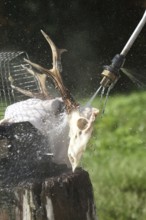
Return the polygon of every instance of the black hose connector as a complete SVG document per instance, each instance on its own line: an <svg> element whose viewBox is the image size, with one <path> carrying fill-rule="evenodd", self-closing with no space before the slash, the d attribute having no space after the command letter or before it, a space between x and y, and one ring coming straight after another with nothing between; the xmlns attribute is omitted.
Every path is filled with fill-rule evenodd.
<svg viewBox="0 0 146 220"><path fill-rule="evenodd" d="M124 65L125 59L124 55L118 54L112 59L112 61L111 65L104 66L104 71L102 72L103 78L100 83L103 87L108 87L112 84L114 85L116 83L120 76L119 72L120 68Z"/></svg>
<svg viewBox="0 0 146 220"><path fill-rule="evenodd" d="M112 60L112 62L110 66L104 66L104 70L105 69L113 73L114 74L119 75L119 71L122 66L123 66L125 61L125 57L124 56L120 54L116 54Z"/></svg>

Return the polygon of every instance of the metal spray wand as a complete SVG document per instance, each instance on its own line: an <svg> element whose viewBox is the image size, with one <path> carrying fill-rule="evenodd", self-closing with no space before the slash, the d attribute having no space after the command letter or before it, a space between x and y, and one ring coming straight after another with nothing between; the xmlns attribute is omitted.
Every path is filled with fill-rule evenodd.
<svg viewBox="0 0 146 220"><path fill-rule="evenodd" d="M131 36L123 49L120 54L115 55L115 56L112 61L111 65L104 66L104 69L102 73L101 73L103 77L100 83L100 84L103 88L107 88L108 87L113 88L116 83L118 80L120 76L119 72L120 68L124 65L125 59L126 56L132 46L142 29L146 23L146 9L142 18Z"/></svg>

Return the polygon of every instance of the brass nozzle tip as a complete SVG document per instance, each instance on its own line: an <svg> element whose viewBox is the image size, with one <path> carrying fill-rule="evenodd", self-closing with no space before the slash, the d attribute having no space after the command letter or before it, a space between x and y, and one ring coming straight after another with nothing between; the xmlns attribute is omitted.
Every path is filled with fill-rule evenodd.
<svg viewBox="0 0 146 220"><path fill-rule="evenodd" d="M104 70L101 74L103 77L103 78L100 83L100 85L102 85L104 87L108 87L109 86L117 80L117 76L113 73L108 70Z"/></svg>

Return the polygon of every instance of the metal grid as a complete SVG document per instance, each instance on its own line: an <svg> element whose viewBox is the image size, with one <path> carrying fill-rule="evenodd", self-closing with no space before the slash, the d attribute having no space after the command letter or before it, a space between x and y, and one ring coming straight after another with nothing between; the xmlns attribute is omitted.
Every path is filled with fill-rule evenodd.
<svg viewBox="0 0 146 220"><path fill-rule="evenodd" d="M19 101L24 100L28 97L11 88L11 84L9 80L10 75L13 79L15 85L22 88L23 89L27 89L33 91L37 91L38 89L38 85L36 80L33 75L28 74L24 67L28 66L26 67L32 68L24 61L24 57L25 58L29 59L27 53L22 51L17 51L19 52L1 52L0 55L0 118L2 118L6 107L11 104Z"/></svg>

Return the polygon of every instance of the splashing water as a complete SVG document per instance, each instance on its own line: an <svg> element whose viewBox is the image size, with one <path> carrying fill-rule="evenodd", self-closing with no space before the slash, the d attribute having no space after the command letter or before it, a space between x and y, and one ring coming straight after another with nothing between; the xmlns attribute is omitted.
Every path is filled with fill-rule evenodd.
<svg viewBox="0 0 146 220"><path fill-rule="evenodd" d="M102 106L102 103L105 91L105 87L102 87L101 94L100 95L99 106Z"/></svg>
<svg viewBox="0 0 146 220"><path fill-rule="evenodd" d="M86 104L84 107L84 108L87 107L91 107L91 105L93 101L96 97L99 93L100 94L99 107L101 110L101 115L102 117L105 111L106 106L110 92L114 85L113 82L107 89L101 85L102 86L99 86L95 93L93 95L90 99ZM104 96L105 98L104 102L103 103ZM105 93L105 97L104 95Z"/></svg>
<svg viewBox="0 0 146 220"><path fill-rule="evenodd" d="M106 106L110 92L113 87L113 84L111 84L108 88L106 94L105 100L102 111L102 116L104 114Z"/></svg>
<svg viewBox="0 0 146 220"><path fill-rule="evenodd" d="M96 91L91 98L87 103L85 106L86 107L91 106L91 104L100 91L102 88L102 86L100 86Z"/></svg>

